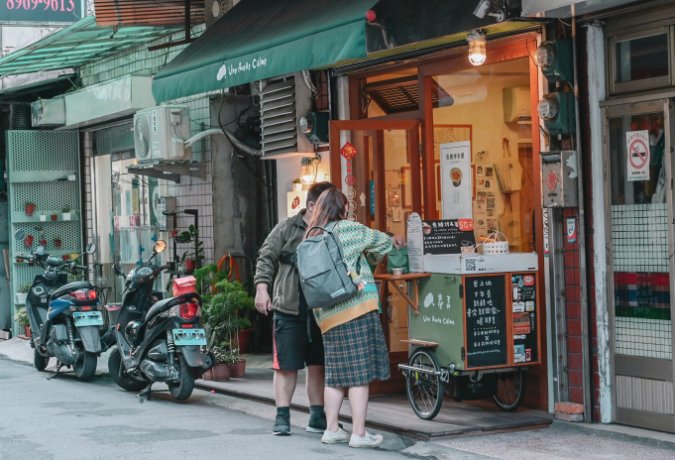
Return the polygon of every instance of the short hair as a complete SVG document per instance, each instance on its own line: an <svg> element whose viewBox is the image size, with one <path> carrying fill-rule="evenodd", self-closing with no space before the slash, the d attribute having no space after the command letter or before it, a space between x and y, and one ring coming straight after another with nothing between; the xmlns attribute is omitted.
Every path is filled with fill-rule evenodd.
<svg viewBox="0 0 675 460"><path fill-rule="evenodd" d="M336 187L333 183L326 181L320 182L314 184L309 188L306 201L308 202L312 202L316 203L319 197L324 191Z"/></svg>

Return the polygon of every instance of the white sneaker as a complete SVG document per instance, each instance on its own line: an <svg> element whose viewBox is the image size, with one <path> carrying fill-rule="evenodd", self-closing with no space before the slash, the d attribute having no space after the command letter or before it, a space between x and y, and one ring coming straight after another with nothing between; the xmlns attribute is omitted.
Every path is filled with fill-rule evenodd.
<svg viewBox="0 0 675 460"><path fill-rule="evenodd" d="M340 443L344 443L348 442L349 438L349 434L344 430L338 427L338 431L333 432L326 429L323 434L320 442L328 444Z"/></svg>
<svg viewBox="0 0 675 460"><path fill-rule="evenodd" d="M352 433L349 443L349 447L360 448L375 448L381 445L383 441L383 436L379 434L373 434L366 432L364 436L358 436Z"/></svg>

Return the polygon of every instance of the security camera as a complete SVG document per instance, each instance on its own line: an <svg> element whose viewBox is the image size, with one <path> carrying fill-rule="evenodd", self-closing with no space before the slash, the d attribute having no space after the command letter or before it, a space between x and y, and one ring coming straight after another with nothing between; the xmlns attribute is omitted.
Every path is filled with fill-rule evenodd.
<svg viewBox="0 0 675 460"><path fill-rule="evenodd" d="M480 0L473 12L473 15L481 19L482 19L487 15L491 5L490 0Z"/></svg>
<svg viewBox="0 0 675 460"><path fill-rule="evenodd" d="M502 22L506 19L506 15L505 10L501 7L494 4L492 0L480 0L480 1L474 10L472 14L481 19L485 18L485 16L489 16L494 17L497 22Z"/></svg>

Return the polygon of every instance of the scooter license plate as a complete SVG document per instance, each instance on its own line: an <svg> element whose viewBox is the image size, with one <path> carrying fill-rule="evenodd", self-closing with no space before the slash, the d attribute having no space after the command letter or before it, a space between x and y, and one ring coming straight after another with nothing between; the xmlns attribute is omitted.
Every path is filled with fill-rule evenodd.
<svg viewBox="0 0 675 460"><path fill-rule="evenodd" d="M172 331L175 345L207 345L206 337L204 329L198 328L196 329L173 329Z"/></svg>
<svg viewBox="0 0 675 460"><path fill-rule="evenodd" d="M95 326L99 326L104 325L101 312L97 311L90 311L88 312L74 312L73 316L76 327Z"/></svg>

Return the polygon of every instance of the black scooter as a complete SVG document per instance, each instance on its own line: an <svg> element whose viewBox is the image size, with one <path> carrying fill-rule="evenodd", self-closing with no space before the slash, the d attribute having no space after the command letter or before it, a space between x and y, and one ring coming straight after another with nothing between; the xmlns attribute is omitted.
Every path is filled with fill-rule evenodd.
<svg viewBox="0 0 675 460"><path fill-rule="evenodd" d="M28 293L25 307L33 333L31 337L31 345L34 349L34 366L40 372L46 368L51 357L55 357L58 363L57 374L63 366L72 367L75 375L79 380L86 381L94 377L98 356L103 350L101 345L100 332L103 321L96 287L87 281L68 282L68 274L80 274L86 270L86 266L78 265L75 260L64 261L62 257L52 256L44 252L44 246L38 246L35 252L16 258L44 269L43 273L36 275ZM20 230L15 233L15 239L22 241L26 238L26 233ZM84 254L91 254L95 252L95 245L89 244Z"/></svg>
<svg viewBox="0 0 675 460"><path fill-rule="evenodd" d="M206 338L204 330L201 326L201 297L193 292L153 302L153 283L161 272L172 268L171 264L163 266L152 265L152 260L166 249L166 243L161 239L153 247L153 254L148 261L130 271L126 276L126 284L121 307L114 330L116 345L109 355L108 367L111 377L119 386L128 391L143 391L138 395L141 401L150 397L153 382L166 382L172 397L179 401L187 399L193 391L194 379L213 366L213 355L204 352ZM125 276L117 265L113 268L118 276Z"/></svg>

